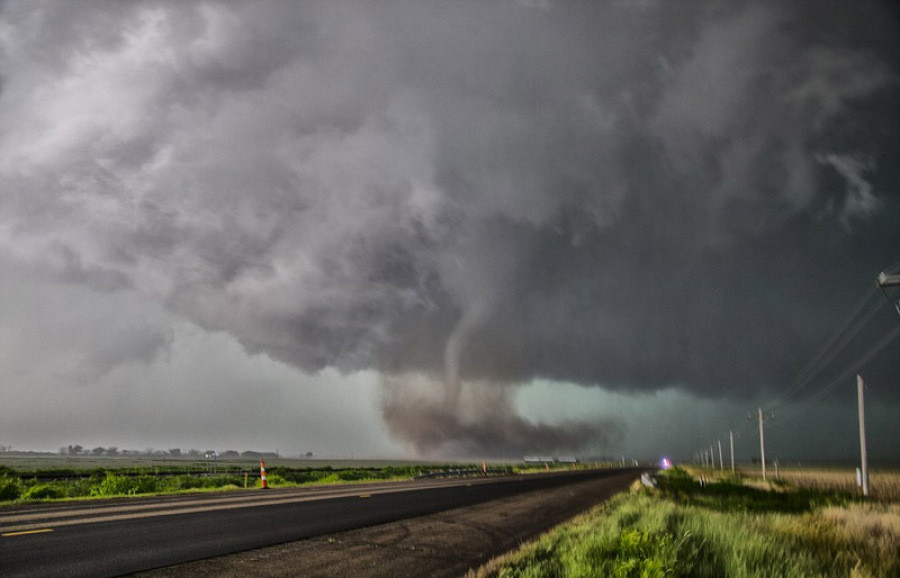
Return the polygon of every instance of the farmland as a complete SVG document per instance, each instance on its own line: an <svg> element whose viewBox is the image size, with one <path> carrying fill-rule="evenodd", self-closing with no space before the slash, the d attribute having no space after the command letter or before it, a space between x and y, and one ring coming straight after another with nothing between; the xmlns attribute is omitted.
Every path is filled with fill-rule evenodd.
<svg viewBox="0 0 900 578"><path fill-rule="evenodd" d="M133 468L175 468L204 470L217 467L221 470L234 470L238 471L259 467L259 457L208 459L202 456L183 455L177 456L153 453L133 453L114 455L69 455L41 452L1 452L0 457L0 465L19 471L26 471L64 469L79 470ZM416 465L417 461L364 459L359 460L298 458L264 455L267 466L273 467L280 466L295 468L320 468L324 467L341 468L373 468Z"/></svg>

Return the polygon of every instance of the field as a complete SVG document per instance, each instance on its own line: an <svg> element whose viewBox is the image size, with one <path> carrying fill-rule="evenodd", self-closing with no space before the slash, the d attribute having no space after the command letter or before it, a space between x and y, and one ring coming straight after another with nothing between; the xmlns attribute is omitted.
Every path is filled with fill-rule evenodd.
<svg viewBox="0 0 900 578"><path fill-rule="evenodd" d="M186 455L178 457L166 455L144 454L130 454L111 456L78 455L72 456L50 453L28 452L2 452L0 456L0 465L19 471L29 471L53 469L69 469L80 470L128 468L180 468L201 469L212 468L215 464L221 469L241 470L259 467L259 459L254 458L222 459L214 461ZM274 457L264 457L267 467L281 466L295 468L376 468L398 466L421 465L422 462L395 460L353 460Z"/></svg>
<svg viewBox="0 0 900 578"><path fill-rule="evenodd" d="M729 476L703 481L681 469L660 476L657 490L636 485L631 492L619 496L569 524L561 526L518 551L490 562L474 574L481 578L610 576L621 577L814 577L900 577L900 504L862 499L849 492L815 487L798 487L786 482L764 485L760 481ZM811 477L801 478L812 486Z"/></svg>
<svg viewBox="0 0 900 578"><path fill-rule="evenodd" d="M855 469L818 469L780 468L778 474L778 479L797 487L846 492L852 494L861 492L857 485ZM900 472L893 470L872 470L870 474L870 494L872 498L887 501L900 501ZM741 470L742 475L749 477L761 477L759 470ZM774 471L769 470L766 475L770 479L775 479Z"/></svg>

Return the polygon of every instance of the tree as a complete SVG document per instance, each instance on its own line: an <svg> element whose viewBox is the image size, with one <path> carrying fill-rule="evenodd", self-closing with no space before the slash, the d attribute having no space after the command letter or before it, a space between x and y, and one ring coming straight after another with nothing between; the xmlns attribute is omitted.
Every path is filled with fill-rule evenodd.
<svg viewBox="0 0 900 578"><path fill-rule="evenodd" d="M113 456L118 455L118 448L115 446L110 446L106 451L106 455Z"/></svg>
<svg viewBox="0 0 900 578"><path fill-rule="evenodd" d="M176 457L181 455L181 449L179 448L172 448L170 449L169 450L169 454Z"/></svg>
<svg viewBox="0 0 900 578"><path fill-rule="evenodd" d="M103 455L106 451L105 447L99 446L94 448L93 447L92 453L93 455L98 456Z"/></svg>
<svg viewBox="0 0 900 578"><path fill-rule="evenodd" d="M81 454L83 450L83 446L79 445L69 445L68 447L68 451L69 455L79 455Z"/></svg>

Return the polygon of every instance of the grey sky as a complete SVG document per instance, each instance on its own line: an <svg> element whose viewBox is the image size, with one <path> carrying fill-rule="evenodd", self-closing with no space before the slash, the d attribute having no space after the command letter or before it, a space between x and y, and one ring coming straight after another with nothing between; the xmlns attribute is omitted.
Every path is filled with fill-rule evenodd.
<svg viewBox="0 0 900 578"><path fill-rule="evenodd" d="M6 2L0 3L0 397L0 436L17 446L92 443L217 446L349 454L499 455L529 451L651 452L664 434L641 427L665 394L688 430L709 422L711 436L719 435L721 411L742 412L775 397L813 356L883 269L900 260L900 110L900 48L897 10L888 2L708 2L272 2ZM846 369L865 372L884 410L879 431L889 432L900 403L900 340L890 341L857 368L851 367L900 322L886 303L826 371L786 405L814 392ZM839 391L804 410L803 416L822 415L849 399ZM566 400L588 396L596 409L579 415ZM688 452L696 442L684 440L668 451ZM884 458L900 458L895 435ZM542 398L530 409L518 398Z"/></svg>

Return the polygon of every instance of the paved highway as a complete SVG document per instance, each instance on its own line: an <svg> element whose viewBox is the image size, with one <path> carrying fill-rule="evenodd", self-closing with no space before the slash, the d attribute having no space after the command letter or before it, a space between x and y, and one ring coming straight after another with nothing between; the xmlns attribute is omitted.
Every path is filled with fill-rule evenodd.
<svg viewBox="0 0 900 578"><path fill-rule="evenodd" d="M470 505L510 495L620 474L623 470L598 470L508 477L418 481L307 488L291 488L215 494L123 500L107 500L102 503L8 508L0 511L0 576L115 576L205 558L413 517Z"/></svg>

